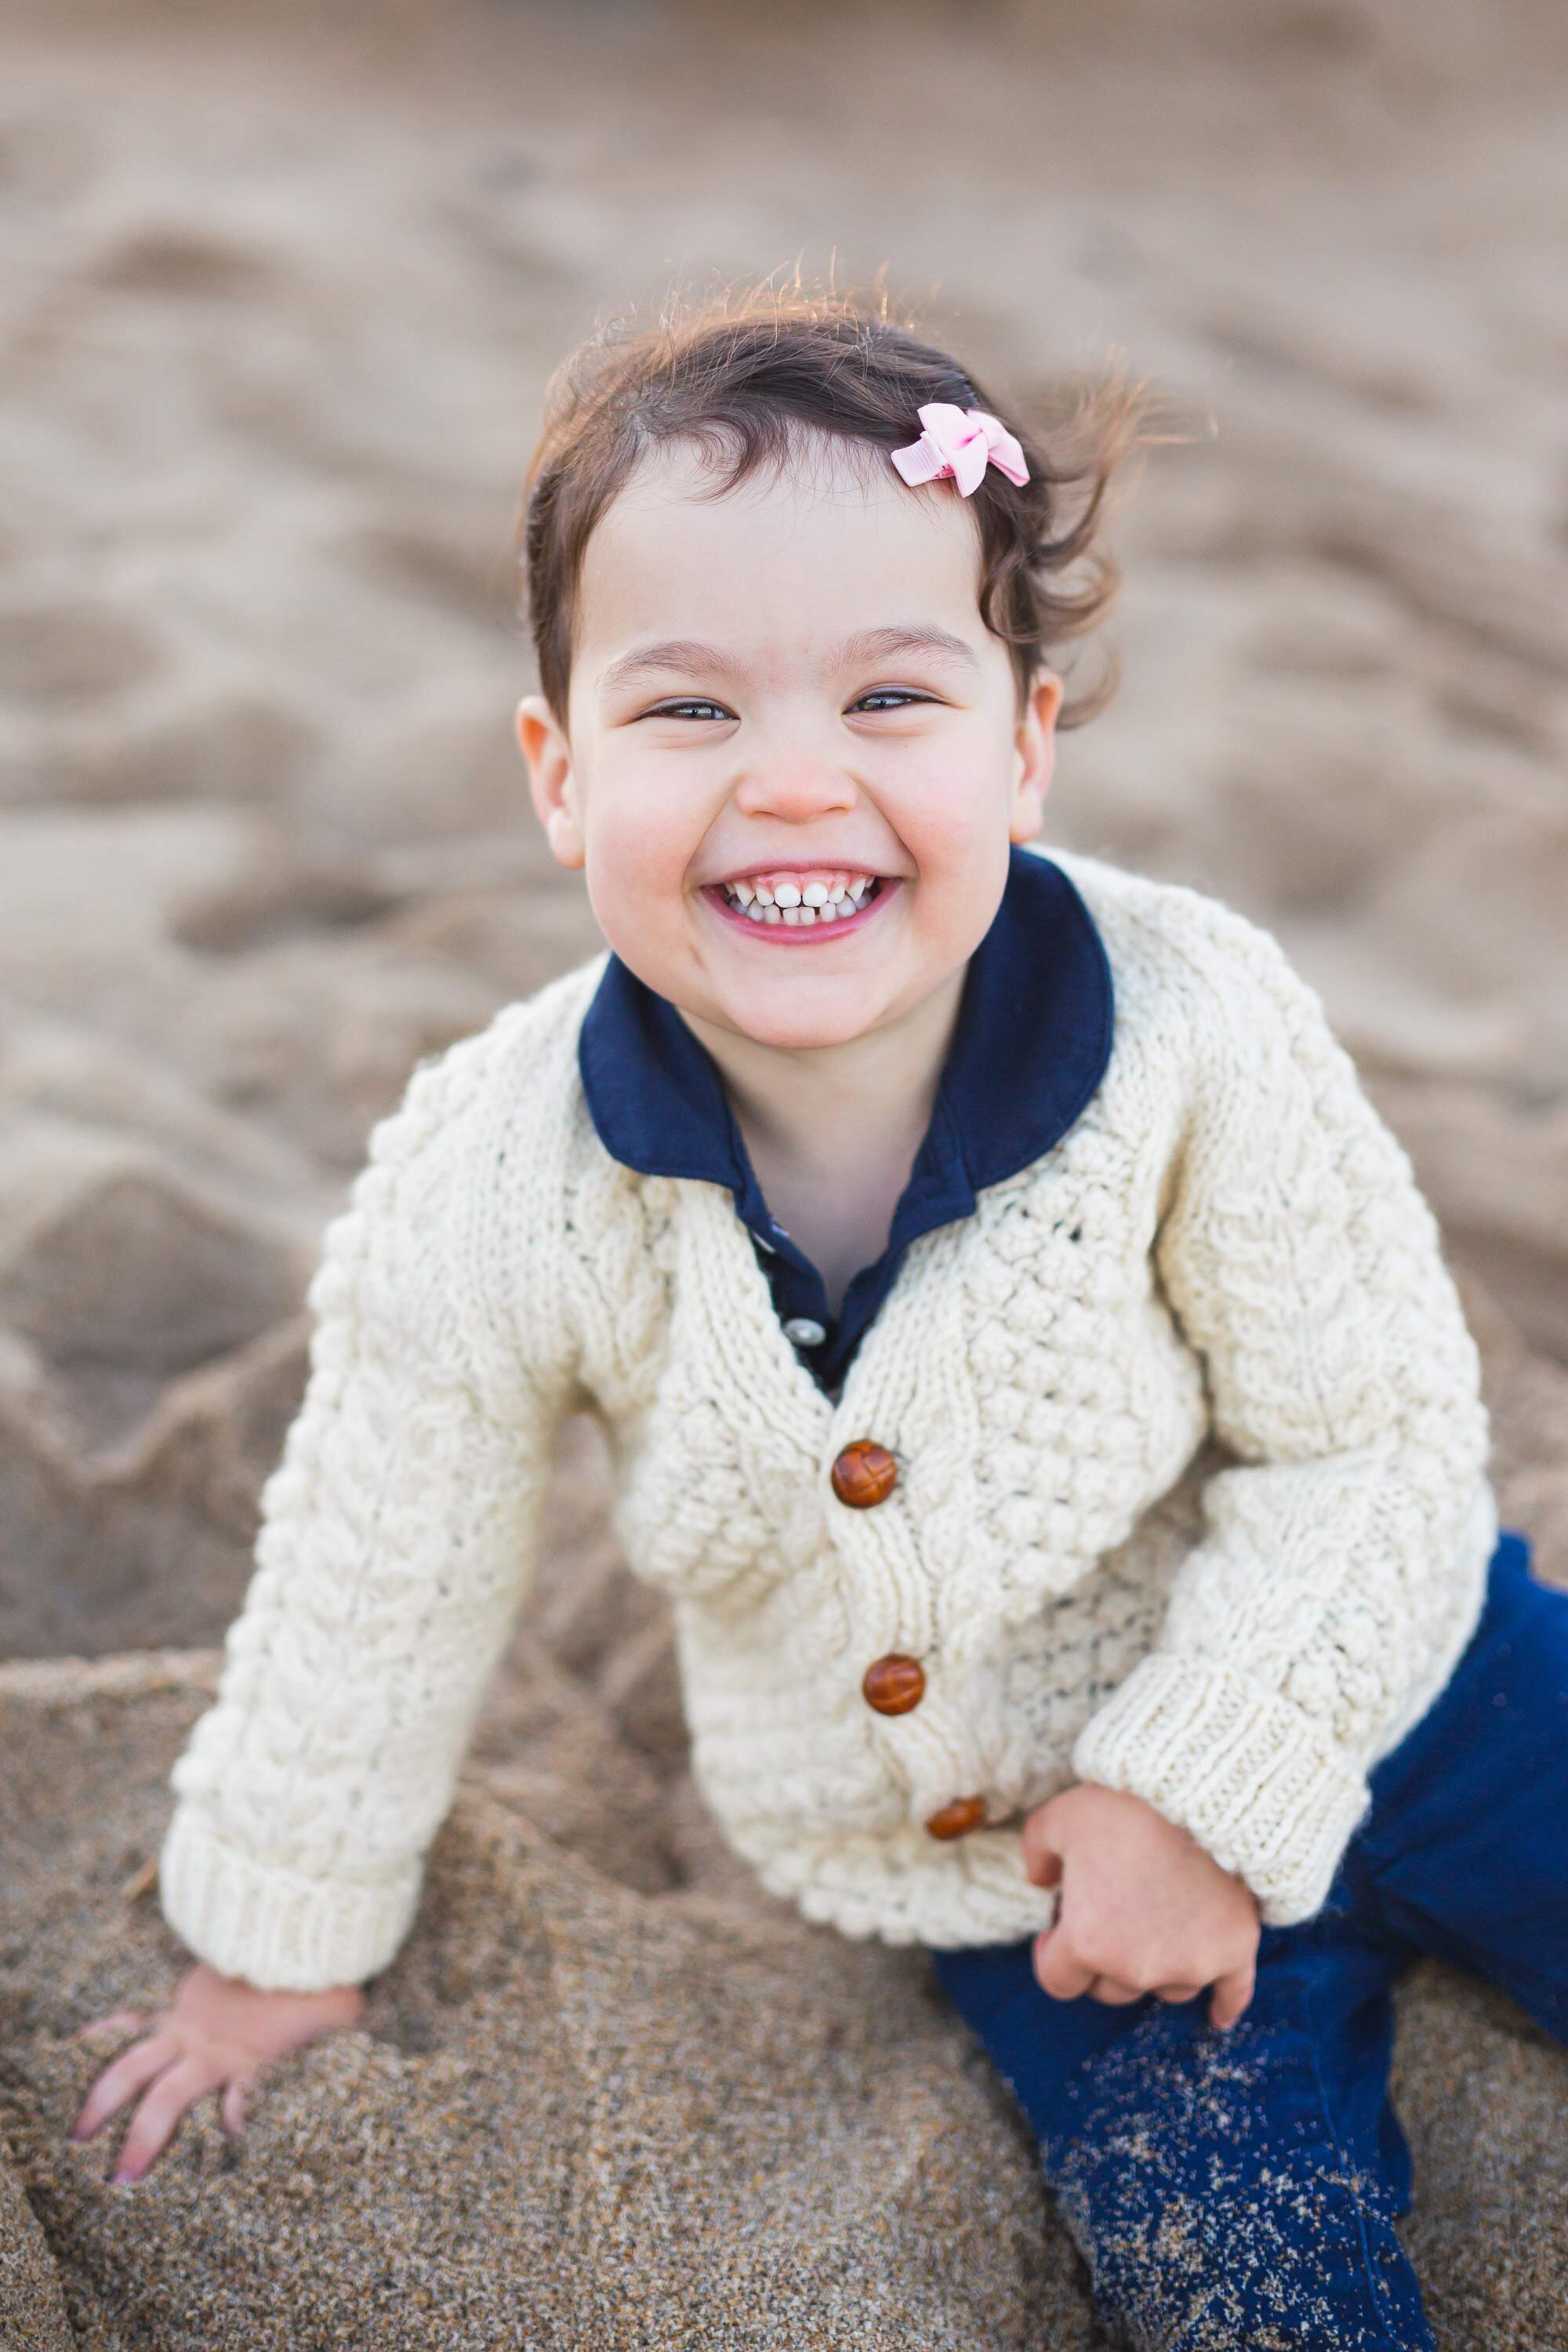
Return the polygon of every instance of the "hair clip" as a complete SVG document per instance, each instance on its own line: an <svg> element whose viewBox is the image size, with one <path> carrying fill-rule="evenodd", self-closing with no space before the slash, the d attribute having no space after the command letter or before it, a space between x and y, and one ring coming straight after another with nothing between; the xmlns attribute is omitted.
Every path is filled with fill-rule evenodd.
<svg viewBox="0 0 1568 2352"><path fill-rule="evenodd" d="M923 429L918 441L891 452L891 462L906 483L915 487L940 478L952 478L962 497L976 490L989 464L994 464L1013 484L1021 486L1030 478L1020 443L994 415L976 407L963 409L947 403L931 403L917 410Z"/></svg>

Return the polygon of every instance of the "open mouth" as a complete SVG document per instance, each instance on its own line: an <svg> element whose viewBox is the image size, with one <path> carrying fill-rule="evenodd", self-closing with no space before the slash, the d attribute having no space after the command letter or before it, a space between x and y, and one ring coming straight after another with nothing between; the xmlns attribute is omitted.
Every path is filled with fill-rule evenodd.
<svg viewBox="0 0 1568 2352"><path fill-rule="evenodd" d="M735 927L776 943L825 940L860 926L874 908L897 891L899 881L861 871L816 869L809 872L772 872L705 887L704 895Z"/></svg>

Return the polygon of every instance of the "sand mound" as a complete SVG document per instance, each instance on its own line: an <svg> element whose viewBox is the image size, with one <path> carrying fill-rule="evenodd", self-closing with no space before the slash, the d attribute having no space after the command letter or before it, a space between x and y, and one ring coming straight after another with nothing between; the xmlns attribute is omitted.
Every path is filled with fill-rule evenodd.
<svg viewBox="0 0 1568 2352"><path fill-rule="evenodd" d="M630 1739L611 1707L528 1640L516 1646L433 1861L418 1925L373 1993L364 2028L287 2060L262 2086L239 2144L227 2142L207 2101L145 2184L128 2191L104 2184L118 2125L85 2150L62 2137L102 2057L71 2038L83 2017L157 1996L182 1957L135 1874L159 1838L168 1765L213 1685L214 1654L168 1652L0 1668L0 1821L10 1864L0 1906L0 2108L12 2169L0 2168L0 2343L19 2347L376 2347L376 2352L489 2352L497 2346L922 2347L922 2352L1064 2352L1100 2345L1075 2255L1044 2199L1026 2131L967 2030L947 2011L924 1956L846 1942L763 1895L720 1845L682 1770ZM1567 2061L1503 2001L1429 1969L1405 1992L1398 2087L1422 2178L1412 2245L1448 2342L1497 2351L1562 2344L1560 2282L1568 2261Z"/></svg>
<svg viewBox="0 0 1568 2352"><path fill-rule="evenodd" d="M48 2289L84 2344L183 2347L458 2347L709 2345L1000 2347L1095 2343L1071 2258L1046 2210L1027 2141L916 1958L847 1944L739 1883L679 1786L665 1790L582 1693L566 1704L549 1668L515 1678L517 1743L509 1763L471 1772L436 1850L423 1924L374 1990L366 2028L289 2060L258 2098L237 2149L204 2116L138 2191L105 2188L103 2148L71 2148L61 2130L94 2065L69 2029L93 2008L160 1987L179 1958L153 1902L121 1891L158 1833L169 1759L210 1685L211 1657L167 1654L0 1669L9 1879L0 1906L4 2113L26 2203L0 2201L1 2341L72 2342L64 2320L26 2340L13 2333ZM620 1849L609 1850L597 1795L624 1785Z"/></svg>

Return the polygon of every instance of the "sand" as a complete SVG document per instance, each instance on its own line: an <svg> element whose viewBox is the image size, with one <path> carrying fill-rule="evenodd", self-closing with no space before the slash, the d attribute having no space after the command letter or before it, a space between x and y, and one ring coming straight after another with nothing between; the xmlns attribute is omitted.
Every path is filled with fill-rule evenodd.
<svg viewBox="0 0 1568 2352"><path fill-rule="evenodd" d="M507 530L543 375L597 309L689 277L794 266L889 278L1015 387L1120 349L1184 402L1194 438L1154 456L1122 520L1121 693L1104 719L1064 740L1044 837L1215 890L1270 926L1317 987L1434 1203L1484 1352L1504 1516L1568 1581L1568 484L1562 463L1568 27L1557 7L1354 1L818 9L763 16L641 0L355 9L115 9L58 0L48 34L0 6L0 2347L284 2346L1089 2347L1100 2339L1016 2115L916 1955L848 1945L768 1899L721 1847L690 1789L666 1621L608 1543L595 1433L568 1429L573 1486L439 1845L421 1919L357 2032L294 2059L263 2092L237 2152L203 2113L142 2189L109 2190L107 2150L62 2141L97 2060L69 2038L80 2020L166 1986L179 1957L150 1895L124 1895L166 1818L166 1779L247 1577L256 1503L303 1377L303 1295L321 1227L413 1064L598 944L580 887L540 852L509 730L529 669L510 610ZM1405 1990L1397 2087L1420 2173L1410 2240L1447 2352L1568 2347L1568 2062L1501 2000L1431 1969Z"/></svg>

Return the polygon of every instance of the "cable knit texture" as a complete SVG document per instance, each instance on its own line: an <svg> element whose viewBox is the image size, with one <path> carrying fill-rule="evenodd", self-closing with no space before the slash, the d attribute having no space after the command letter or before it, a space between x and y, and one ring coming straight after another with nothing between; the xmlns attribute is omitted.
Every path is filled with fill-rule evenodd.
<svg viewBox="0 0 1568 2352"><path fill-rule="evenodd" d="M1021 1817L1077 1777L1137 1792L1248 1881L1271 1925L1311 1916L1366 1801L1366 1775L1440 1689L1475 1623L1497 1528L1478 1355L1406 1155L1373 1110L1314 994L1268 932L1205 894L1053 849L1099 926L1115 983L1115 1043L1101 1086L1068 1132L1030 1167L981 1192L976 1214L917 1239L834 1404L797 1360L726 1189L633 1172L605 1152L583 1103L574 1048L602 957L418 1067L324 1240L307 1392L263 1498L257 1570L214 1702L178 1763L160 1885L170 1923L200 1957L263 1986L310 1988L366 1978L397 1950L487 1683L527 1587L556 1423L583 1403L601 1413L616 1444L616 1524L632 1568L671 1596L695 1778L726 1836L771 1890L847 1934L951 1947L1016 1938L1049 1923L1055 1900L1023 1875ZM861 1436L893 1451L899 1484L877 1508L846 1509L829 1484L835 1454ZM892 1652L922 1661L925 1696L901 1717L873 1712L860 1687L867 1665ZM939 1841L923 1824L956 1797L986 1805L968 1834Z"/></svg>

